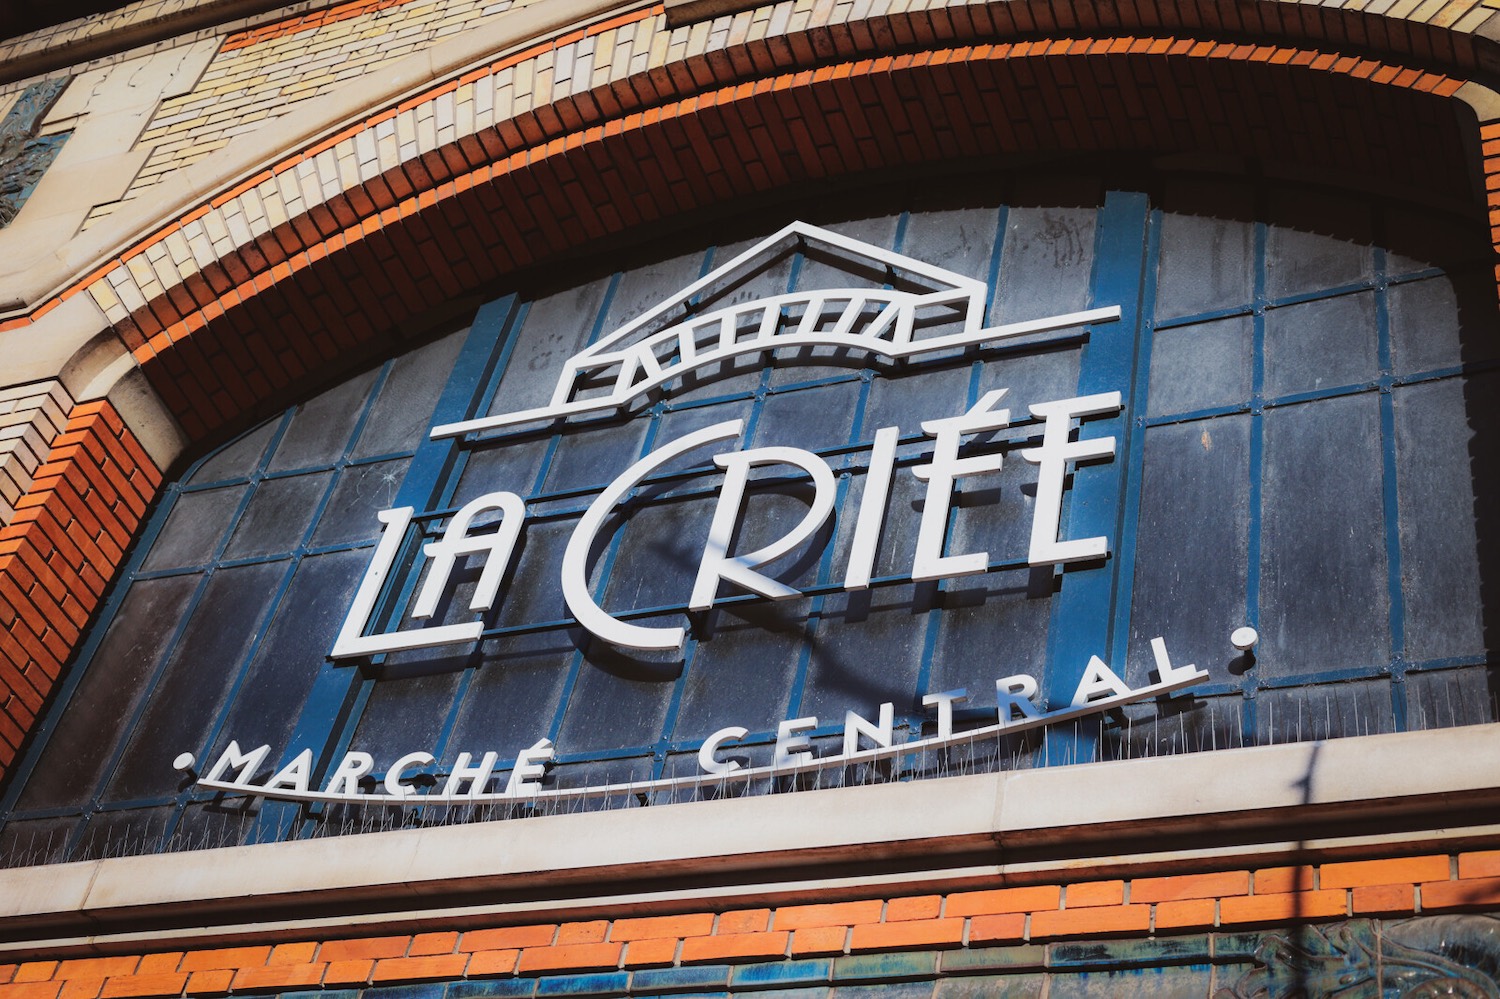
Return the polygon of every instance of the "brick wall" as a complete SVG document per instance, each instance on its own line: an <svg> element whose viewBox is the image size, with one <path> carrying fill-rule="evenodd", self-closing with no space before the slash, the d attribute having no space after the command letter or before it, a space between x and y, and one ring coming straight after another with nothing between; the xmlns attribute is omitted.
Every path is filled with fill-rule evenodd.
<svg viewBox="0 0 1500 999"><path fill-rule="evenodd" d="M411 982L774 961L917 950L975 950L1080 938L1168 936L1212 930L1232 930L1367 917L1500 908L1500 850L1331 862L1308 866L1207 871L1106 880L1077 880L910 896L516 925L79 958L45 956L0 966L0 999L101 999L186 996Z"/></svg>
<svg viewBox="0 0 1500 999"><path fill-rule="evenodd" d="M7 772L90 619L160 484L160 473L109 401L99 401L73 406L61 433L52 440L45 462L35 469L28 494L18 499L10 523L0 529L0 777Z"/></svg>

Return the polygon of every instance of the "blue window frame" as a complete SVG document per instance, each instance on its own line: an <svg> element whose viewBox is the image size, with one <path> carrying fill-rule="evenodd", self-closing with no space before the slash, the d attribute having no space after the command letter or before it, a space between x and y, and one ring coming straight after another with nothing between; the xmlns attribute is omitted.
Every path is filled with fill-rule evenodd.
<svg viewBox="0 0 1500 999"><path fill-rule="evenodd" d="M893 700L903 733L932 727L921 694L966 686L973 700L961 720L993 714L989 683L1013 672L1037 674L1049 703L1067 702L1090 655L1098 654L1138 686L1149 682L1151 636L1212 674L1192 695L981 747L921 755L893 767L831 770L812 779L823 784L1070 762L1489 720L1497 716L1487 668L1491 626L1481 596L1496 562L1489 462L1498 437L1479 403L1496 375L1492 312L1470 302L1490 275L1468 228L1389 204L1256 182L1156 177L1147 193L1107 193L1091 178L959 184L955 202L862 217L837 227L861 240L986 281L992 324L1118 304L1120 321L898 365L822 353L740 362L662 393L637 413L430 441L427 427L544 403L563 360L741 249L679 236L649 262L595 276L562 277L482 306L470 325L351 379L204 456L168 489L4 801L0 846L12 864L307 836L508 814L502 809L297 806L195 792L170 765L182 750L211 761L229 741L273 746L272 766L312 747L322 773L348 749L372 752L383 767L403 751L430 750L440 777L459 751L515 753L545 735L560 748L552 779L571 785L691 772L703 737L729 723L749 727L745 756L764 763L779 719L818 715L817 743L837 742L845 709L868 713ZM594 571L601 602L633 620L692 622L681 655L629 655L591 640L564 610L556 582L563 542L592 497L634 460L702 425L743 417L747 444L792 444L817 452L837 470L840 511L858 503L875 428L901 426L903 471L928 452L920 421L957 414L1000 386L1018 424L986 444L1008 455L1000 474L963 481L949 527L950 548L990 551L990 573L924 584L907 580L921 487L904 472L895 478L875 586L851 595L840 584L853 518L843 517L777 566L804 597L779 603L733 594L703 615L685 607L718 481L711 466L672 466L627 504ZM419 512L397 564L406 565L373 614L376 631L399 627L422 576L418 550L466 500L496 488L521 493L529 512L519 551L480 643L337 664L325 658L379 533L376 511L409 504ZM1116 389L1126 396L1121 414L1088 419L1081 434L1117 438L1116 458L1076 469L1067 494L1066 537L1109 536L1111 558L1057 570L1026 565L1033 469L1015 451L1037 431L1026 404ZM839 262L801 251L779 258L724 295L737 300L828 285ZM755 482L740 549L806 500L798 483L773 476ZM435 624L467 619L474 564L463 569ZM1249 623L1263 635L1253 659L1229 648L1228 631Z"/></svg>

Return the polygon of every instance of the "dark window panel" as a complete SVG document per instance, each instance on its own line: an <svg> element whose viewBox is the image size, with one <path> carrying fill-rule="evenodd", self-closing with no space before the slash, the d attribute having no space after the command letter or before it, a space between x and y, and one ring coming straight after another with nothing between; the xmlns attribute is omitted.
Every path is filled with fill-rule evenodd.
<svg viewBox="0 0 1500 999"><path fill-rule="evenodd" d="M1149 392L1147 414L1151 416L1185 413L1210 408L1246 403L1251 395L1252 378L1253 330L1250 317L1233 317L1228 319L1157 331L1152 334Z"/></svg>
<svg viewBox="0 0 1500 999"><path fill-rule="evenodd" d="M376 517L379 512L392 507L405 475L410 459L398 459L366 465L347 467L341 473L312 537L311 545L318 546L369 540L380 536L382 525Z"/></svg>
<svg viewBox="0 0 1500 999"><path fill-rule="evenodd" d="M548 492L566 491L590 487L603 488L641 457L642 446L651 420L638 417L622 422L602 422L570 428L563 436L552 458L543 491Z"/></svg>
<svg viewBox="0 0 1500 999"><path fill-rule="evenodd" d="M972 366L968 364L943 367L903 377L877 377L871 382L859 437L865 441L873 440L875 431L886 426L898 426L903 435L920 434L922 421L943 418L961 413L966 407ZM1003 405L1010 405L1010 399L1008 395ZM1012 419L1017 418L1013 408Z"/></svg>
<svg viewBox="0 0 1500 999"><path fill-rule="evenodd" d="M1500 569L1500 489L1496 459L1500 444L1500 427L1492 404L1500 379L1490 376L1394 388L1392 398L1396 419L1398 479L1406 656L1413 661L1485 652L1497 643L1495 600L1485 600Z"/></svg>
<svg viewBox="0 0 1500 999"><path fill-rule="evenodd" d="M1074 207L1016 207L1009 210L1000 260L999 287L991 304L990 323L994 325L1040 318L1088 308L1097 206Z"/></svg>
<svg viewBox="0 0 1500 999"><path fill-rule="evenodd" d="M563 552L578 521L571 519L530 522L524 530L512 558L514 568L503 584L498 600L498 622L501 626L532 624L569 617L561 592L560 576ZM590 570L590 581L597 580L600 571L597 559Z"/></svg>
<svg viewBox="0 0 1500 999"><path fill-rule="evenodd" d="M247 477L257 469L268 444L282 422L280 416L261 426L245 433L208 458L187 482L191 484L208 483Z"/></svg>
<svg viewBox="0 0 1500 999"><path fill-rule="evenodd" d="M220 712L287 569L284 563L272 563L218 570L210 580L149 699L102 799L113 802L176 793L183 776L171 764L178 753L197 751Z"/></svg>
<svg viewBox="0 0 1500 999"><path fill-rule="evenodd" d="M983 363L977 391L980 397L993 389L1004 388L1008 390L1000 402L1001 408L1010 408L1012 423L1019 423L1030 418L1028 406L1035 404L1074 397L1078 394L1080 350L1073 346L1024 356L999 356ZM966 400L962 396L952 399L934 399L934 416L941 417L961 415L967 408ZM1111 324L1102 324L1100 330L1112 330Z"/></svg>
<svg viewBox="0 0 1500 999"><path fill-rule="evenodd" d="M88 819L81 836L69 859L77 861L129 856L159 852L166 840L166 830L174 812L172 806L157 807L95 813Z"/></svg>
<svg viewBox="0 0 1500 999"><path fill-rule="evenodd" d="M502 759L512 759L521 751L547 735L576 650L576 629L537 634L517 635L487 641L482 645L474 674L466 692L442 759L451 764L459 752L470 752L476 761L488 750L500 753Z"/></svg>
<svg viewBox="0 0 1500 999"><path fill-rule="evenodd" d="M327 486L331 473L324 472L295 476L288 478L264 480L259 483L222 556L226 560L294 551L301 544Z"/></svg>
<svg viewBox="0 0 1500 999"><path fill-rule="evenodd" d="M673 738L679 740L702 739L721 728L737 724L754 732L772 730L786 715L786 708L806 629L805 618L811 601L802 599L716 608L706 614L703 626L692 630L698 640L688 674Z"/></svg>
<svg viewBox="0 0 1500 999"><path fill-rule="evenodd" d="M477 446L471 451L455 495L460 503L493 491L510 491L524 498L531 495L550 443L548 437L538 437L525 440L490 446Z"/></svg>
<svg viewBox="0 0 1500 999"><path fill-rule="evenodd" d="M353 454L356 458L415 449L433 423L433 409L449 377L468 330L454 332L395 360L374 404Z"/></svg>
<svg viewBox="0 0 1500 999"><path fill-rule="evenodd" d="M1253 294L1253 252L1254 248L1253 193L1247 187L1218 183L1179 182L1167 185L1166 210L1161 219L1155 318L1168 319L1250 304Z"/></svg>
<svg viewBox="0 0 1500 999"><path fill-rule="evenodd" d="M1125 706L1102 724L1100 755L1101 759L1136 759L1243 747L1255 744L1255 732L1246 732L1242 698L1239 694L1206 697L1183 691L1166 698Z"/></svg>
<svg viewBox="0 0 1500 999"><path fill-rule="evenodd" d="M1231 631L1248 623L1246 591L1250 526L1249 481L1250 416L1234 416L1147 429L1136 538L1129 663L1111 663L1134 687L1157 681L1150 639L1163 637L1173 665L1197 664L1217 681L1233 680L1237 653L1229 641Z"/></svg>
<svg viewBox="0 0 1500 999"><path fill-rule="evenodd" d="M592 330L608 285L608 280L597 280L581 287L558 292L534 302L528 310L520 329L511 333L517 340L489 411L493 416L548 405L565 361L582 348Z"/></svg>
<svg viewBox="0 0 1500 999"><path fill-rule="evenodd" d="M145 686L199 582L196 576L134 582L78 687L64 706L63 714L18 802L22 809L78 806L94 791L108 759L145 692Z"/></svg>
<svg viewBox="0 0 1500 999"><path fill-rule="evenodd" d="M378 373L371 370L324 392L298 407L268 466L271 472L329 464L341 458L349 446L351 433L364 409L365 401Z"/></svg>
<svg viewBox="0 0 1500 999"><path fill-rule="evenodd" d="M808 451L847 445L860 391L859 383L851 381L809 389L775 394L766 398L755 431L754 446L795 446ZM720 450L729 449L727 442Z"/></svg>
<svg viewBox="0 0 1500 999"><path fill-rule="evenodd" d="M601 335L607 336L632 320L654 309L664 300L699 279L706 255L700 249L658 261L632 261L631 269L621 274L601 327ZM651 329L665 328L660 322L673 323L680 315L674 312L669 319L652 321ZM721 263L729 258L719 258Z"/></svg>
<svg viewBox="0 0 1500 999"><path fill-rule="evenodd" d="M994 708L996 703L995 680L1025 672L1043 683L1053 588L1051 568L1043 570L1018 569L945 581L939 601L941 611L929 682L920 694L965 688L969 699L955 708ZM993 714L983 724L993 724Z"/></svg>
<svg viewBox="0 0 1500 999"><path fill-rule="evenodd" d="M148 571L206 564L214 557L245 491L245 486L235 486L201 492L183 493L176 496L165 526L142 565L142 571Z"/></svg>
<svg viewBox="0 0 1500 999"><path fill-rule="evenodd" d="M383 771L400 756L410 752L436 750L462 673L454 669L453 658L443 649L429 649L388 657L387 665L373 669L375 683L351 743L351 749L371 753L375 758L377 772ZM290 759L290 748L283 759Z"/></svg>
<svg viewBox="0 0 1500 999"><path fill-rule="evenodd" d="M1390 660L1389 601L1382 507L1378 396L1371 393L1270 410L1266 413L1262 506L1263 518L1258 673L1276 676L1349 667L1379 667Z"/></svg>
<svg viewBox="0 0 1500 999"><path fill-rule="evenodd" d="M995 206L913 212L908 219L901 249L902 254L980 281L987 281L997 232L999 213Z"/></svg>
<svg viewBox="0 0 1500 999"><path fill-rule="evenodd" d="M1410 374L1458 365L1492 360L1500 355L1500 341L1493 329L1494 292L1493 279L1485 278L1482 283L1467 275L1442 276L1391 286L1388 293L1394 371L1399 374Z"/></svg>
<svg viewBox="0 0 1500 999"><path fill-rule="evenodd" d="M30 867L63 862L67 859L67 847L71 836L82 820L74 815L66 817L8 821L0 830L0 868Z"/></svg>
<svg viewBox="0 0 1500 999"><path fill-rule="evenodd" d="M1371 381L1378 375L1378 336L1373 293L1360 293L1268 310L1265 321L1265 362L1264 395L1269 398Z"/></svg>
<svg viewBox="0 0 1500 999"><path fill-rule="evenodd" d="M801 716L815 715L824 723L841 723L847 709L870 717L882 702L893 701L898 713L909 713L915 705L917 672L934 591L932 584L906 584L826 597L810 650L811 658L807 686L800 703L790 708Z"/></svg>
<svg viewBox="0 0 1500 999"><path fill-rule="evenodd" d="M1372 271L1371 222L1367 205L1323 192L1279 190L1270 195L1271 218L1266 245L1266 294L1273 299L1338 287L1370 278Z"/></svg>
<svg viewBox="0 0 1500 999"><path fill-rule="evenodd" d="M596 639L590 641L565 711L557 742L560 754L649 745L659 740L671 696L682 669L682 657L676 652L657 653L615 648ZM641 619L635 623L661 628L681 621L680 616Z"/></svg>
<svg viewBox="0 0 1500 999"><path fill-rule="evenodd" d="M372 553L367 549L304 558L298 564L289 587L255 653L244 682L234 700L212 753L214 760L231 738L245 748L268 744L281 753L305 705L306 699L351 605L354 592Z"/></svg>
<svg viewBox="0 0 1500 999"><path fill-rule="evenodd" d="M619 528L620 545L601 604L613 612L669 604L685 604L690 596L708 536L717 496L661 503L643 503L626 507L623 523ZM742 544L730 552L754 550ZM758 509L753 500L749 507ZM595 567L602 565L602 555Z"/></svg>

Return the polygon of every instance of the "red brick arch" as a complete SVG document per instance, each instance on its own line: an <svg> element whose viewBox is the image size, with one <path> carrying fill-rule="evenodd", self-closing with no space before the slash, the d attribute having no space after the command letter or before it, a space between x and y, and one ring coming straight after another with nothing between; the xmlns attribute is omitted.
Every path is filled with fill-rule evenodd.
<svg viewBox="0 0 1500 999"><path fill-rule="evenodd" d="M1459 78L1426 67L1432 59L1463 67L1476 57L1469 39L1452 36L1447 51L1430 41L1412 64L1304 47L1229 42L1175 34L1003 39L1024 26L997 27L989 15L1047 6L998 4L957 16L934 12L883 18L880 32L847 26L731 48L570 96L427 153L339 193L130 308L113 326L169 409L195 441L242 419L269 396L301 389L349 362L393 349L406 323L513 274L656 222L812 181L962 160L980 163L1017 153L1207 152L1259 156L1362 176L1416 189L1462 191L1480 174L1466 149ZM144 511L132 494L153 495L159 476L107 402L80 411L12 523L0 534L0 754L7 768L78 640ZM74 294L93 293L182 228L279 172L290 171L409 108L459 87L460 77L355 123L163 225L18 323L30 321ZM572 39L658 13L648 8L572 34ZM1350 15L1306 34L1325 36L1362 22ZM1204 9L1245 12L1296 5L1241 3ZM524 60L567 38L506 58ZM1413 29L1396 50L1419 49Z"/></svg>

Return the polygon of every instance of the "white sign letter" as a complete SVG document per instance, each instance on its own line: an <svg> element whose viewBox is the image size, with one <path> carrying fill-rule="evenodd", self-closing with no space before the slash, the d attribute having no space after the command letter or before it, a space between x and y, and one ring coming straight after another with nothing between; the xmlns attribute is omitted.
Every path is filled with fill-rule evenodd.
<svg viewBox="0 0 1500 999"><path fill-rule="evenodd" d="M773 758L773 767L777 768L790 767L813 759L810 739L800 733L817 728L818 721L815 715L803 718L786 720L779 723Z"/></svg>
<svg viewBox="0 0 1500 999"><path fill-rule="evenodd" d="M401 757L389 768L383 783L389 794L405 797L413 796L417 793L415 787L400 783L407 769L428 766L436 761L431 754L424 752L414 752Z"/></svg>
<svg viewBox="0 0 1500 999"><path fill-rule="evenodd" d="M1093 700L1103 697L1116 696L1124 697L1130 694L1130 687L1096 655L1091 657L1071 702L1072 706L1082 706Z"/></svg>
<svg viewBox="0 0 1500 999"><path fill-rule="evenodd" d="M862 734L880 747L890 747L893 740L894 704L888 701L880 706L878 724L873 724L851 710L846 712L842 754L848 756L857 752L859 738Z"/></svg>
<svg viewBox="0 0 1500 999"><path fill-rule="evenodd" d="M596 636L618 646L651 650L670 650L680 648L685 636L684 628L651 628L623 622L606 613L593 598L588 585L588 557L598 533L611 511L637 483L663 464L682 454L704 445L739 436L743 428L743 419L719 423L689 434L653 452L630 467L597 497L579 521L565 549L561 574L562 590L567 606L583 627Z"/></svg>
<svg viewBox="0 0 1500 999"><path fill-rule="evenodd" d="M952 737L953 731L953 706L955 702L967 700L967 689L961 689L927 694L922 697L922 705L927 706L937 706L937 737L941 739Z"/></svg>
<svg viewBox="0 0 1500 999"><path fill-rule="evenodd" d="M554 745L549 739L543 738L528 749L519 753L507 783L505 793L506 797L517 797L540 789L540 782L545 773L545 764L554 754Z"/></svg>
<svg viewBox="0 0 1500 999"><path fill-rule="evenodd" d="M819 456L805 450L788 447L766 447L716 455L714 460L726 473L707 542L690 601L691 610L700 611L712 606L721 578L772 599L785 599L799 595L799 591L753 570L787 553L818 529L832 510L836 486L831 469ZM732 557L727 554L739 517L750 467L778 463L794 465L808 472L814 484L814 498L800 524L776 541L751 553Z"/></svg>
<svg viewBox="0 0 1500 999"><path fill-rule="evenodd" d="M1023 674L996 680L998 723L1002 728L1018 720L1041 718L1041 713L1031 699L1036 695L1038 688L1036 680L1029 675Z"/></svg>
<svg viewBox="0 0 1500 999"><path fill-rule="evenodd" d="M988 552L943 556L954 482L960 476L1000 470L1003 458L999 453L975 455L960 459L958 455L962 436L1003 428L1010 423L1009 409L992 411L1008 390L998 389L985 394L971 409L961 416L923 422L923 433L935 438L931 463L912 468L916 478L928 482L912 572L913 580L923 581L985 572L988 564Z"/></svg>
<svg viewBox="0 0 1500 999"><path fill-rule="evenodd" d="M1112 392L1037 404L1029 407L1031 415L1045 419L1042 446L1023 450L1021 455L1026 461L1040 465L1028 562L1033 566L1100 558L1108 553L1108 538L1098 537L1059 541L1062 497L1068 461L1109 457L1115 454L1115 438L1109 437L1070 442L1071 422L1074 417L1118 412L1122 407L1120 392Z"/></svg>
<svg viewBox="0 0 1500 999"><path fill-rule="evenodd" d="M699 750L698 757L700 767L705 773L727 774L741 768L741 764L735 760L719 761L715 755L724 742L737 740L743 738L749 733L744 727L732 726L716 731L707 739Z"/></svg>

